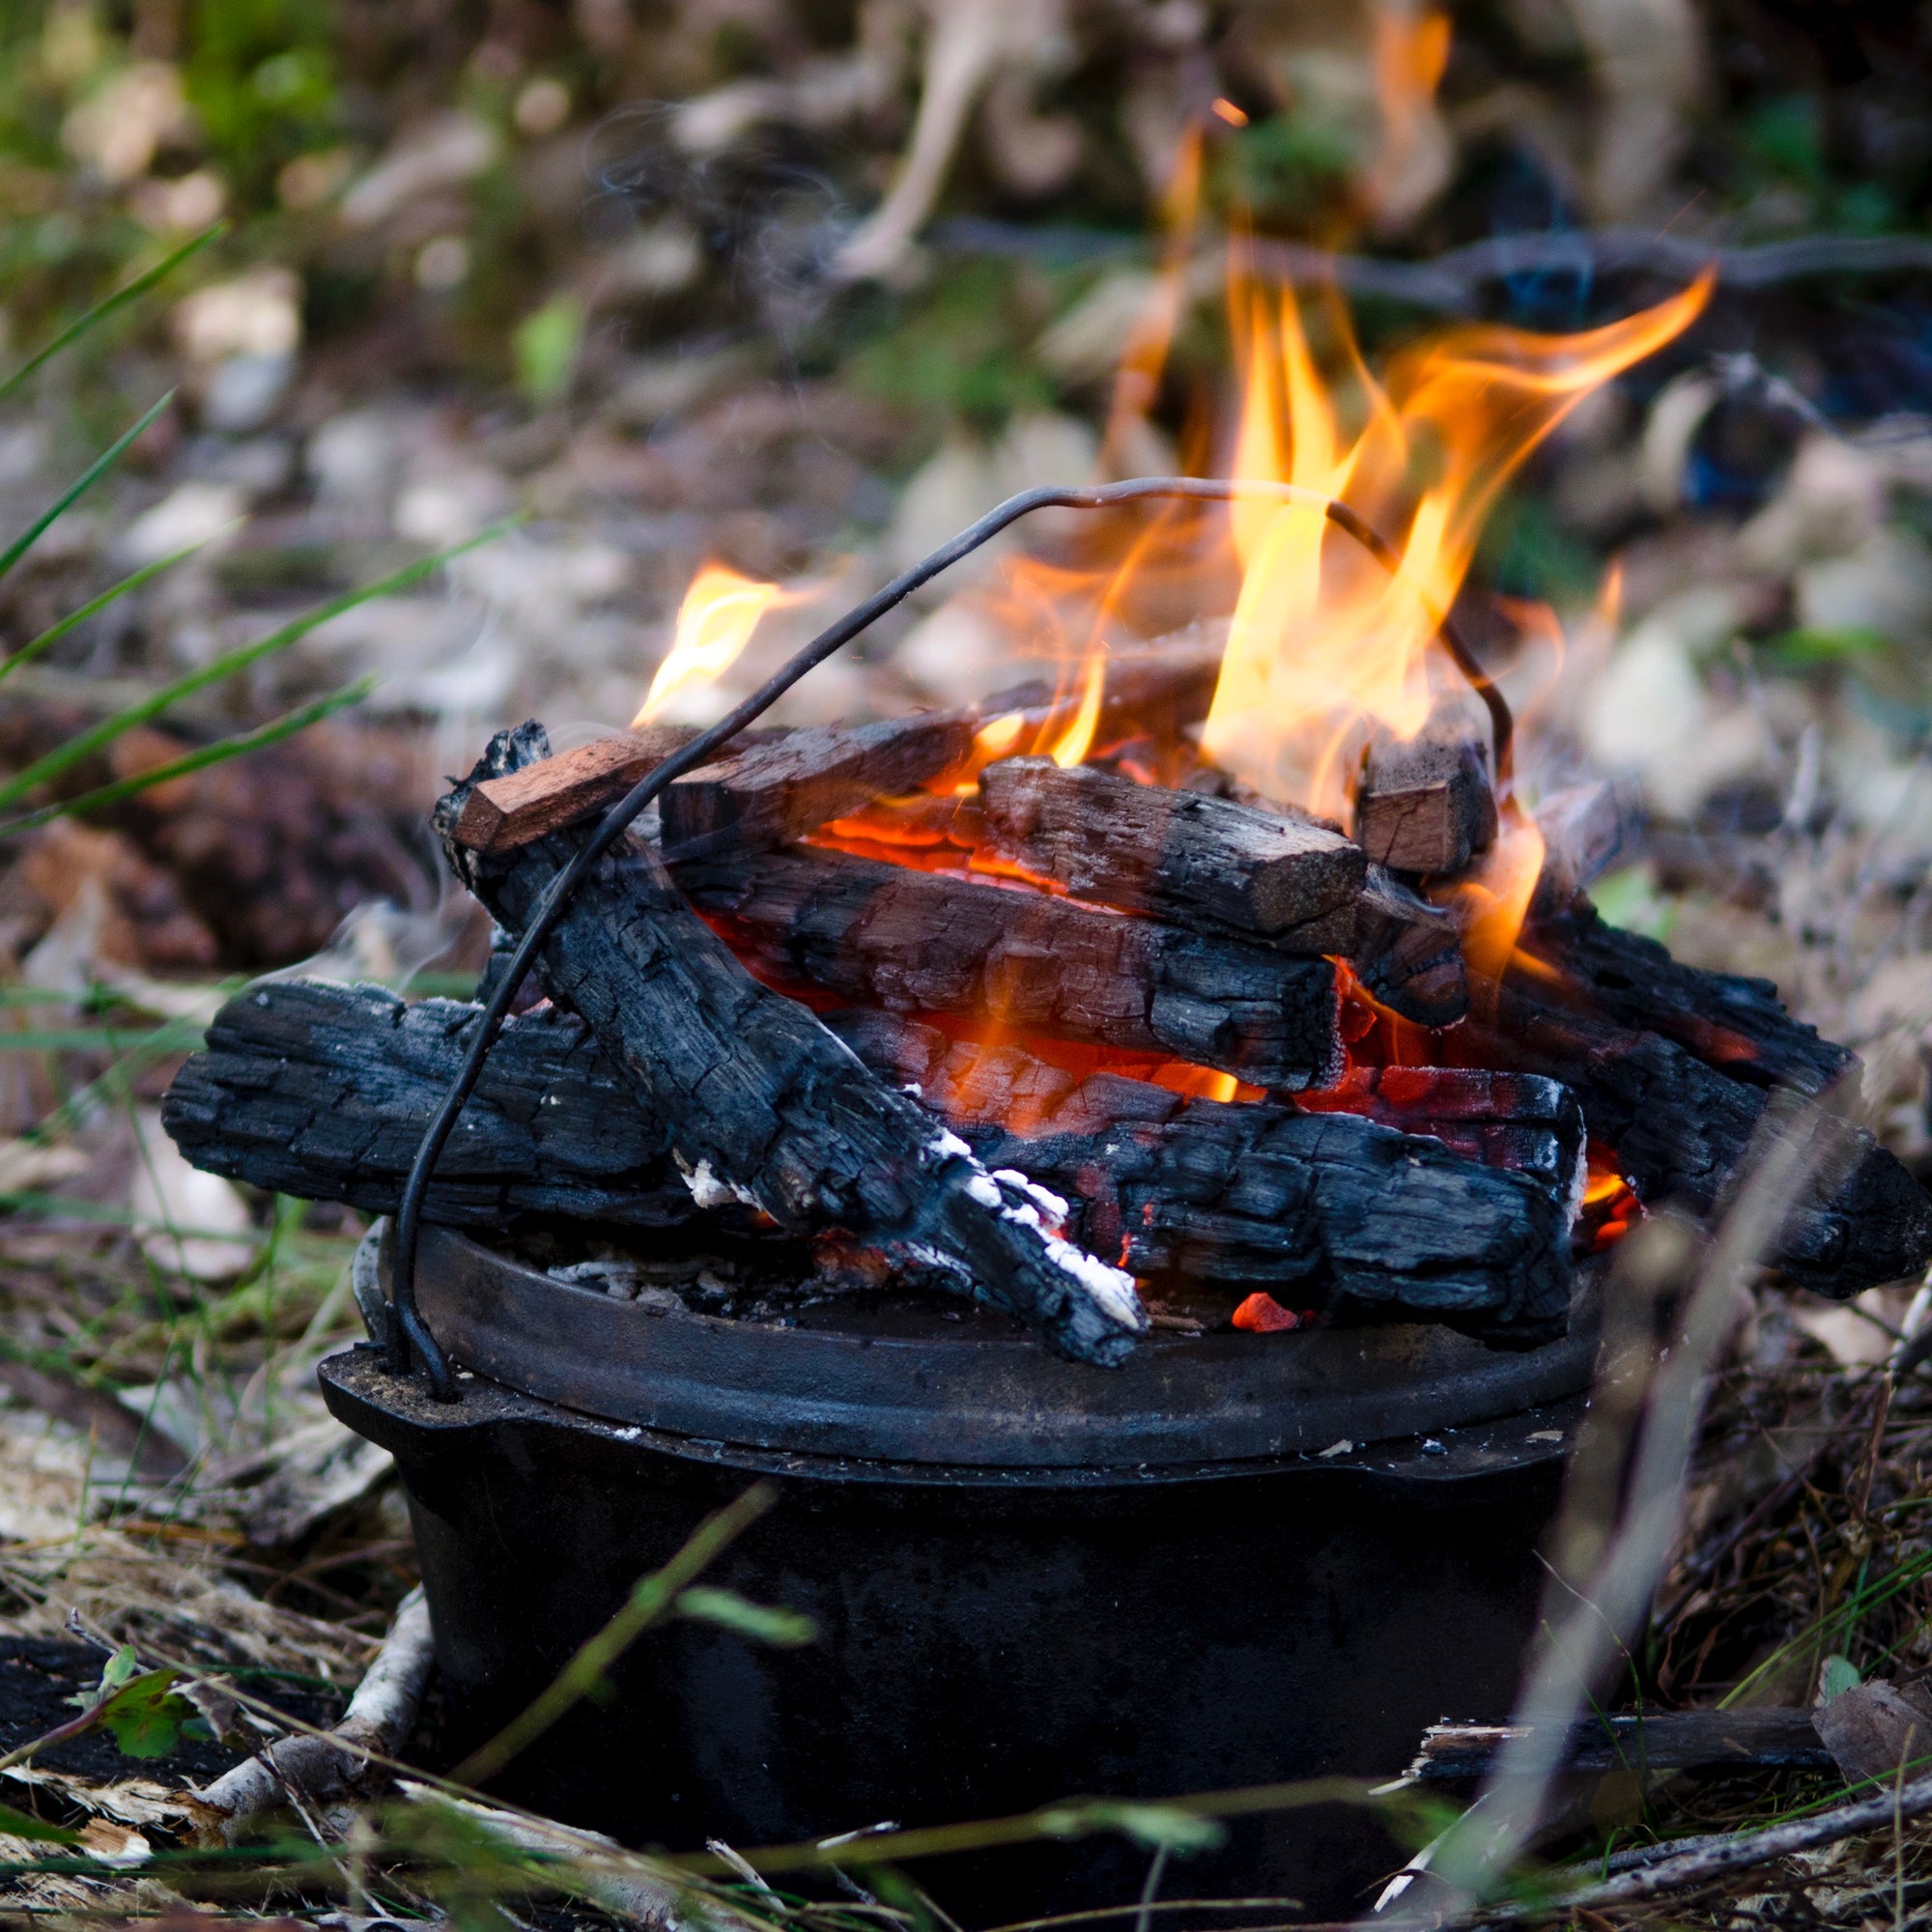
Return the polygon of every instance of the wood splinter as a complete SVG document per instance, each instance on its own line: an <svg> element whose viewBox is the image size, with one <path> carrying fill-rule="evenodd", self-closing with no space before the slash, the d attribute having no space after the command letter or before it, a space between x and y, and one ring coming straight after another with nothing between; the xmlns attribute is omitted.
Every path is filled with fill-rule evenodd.
<svg viewBox="0 0 1932 1932"><path fill-rule="evenodd" d="M1442 700L1413 739L1379 738L1367 749L1354 805L1354 837L1370 859L1399 872L1436 874L1460 871L1496 839L1498 814L1489 757L1480 728L1459 700Z"/></svg>

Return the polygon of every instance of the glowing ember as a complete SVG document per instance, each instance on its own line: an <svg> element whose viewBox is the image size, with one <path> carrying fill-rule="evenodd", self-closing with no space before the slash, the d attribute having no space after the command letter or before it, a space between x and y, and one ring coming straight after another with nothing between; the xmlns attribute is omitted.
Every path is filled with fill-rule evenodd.
<svg viewBox="0 0 1932 1932"><path fill-rule="evenodd" d="M1290 1331L1301 1326L1299 1318L1264 1292L1257 1292L1249 1295L1238 1304L1231 1318L1233 1325L1238 1329L1254 1333L1269 1333Z"/></svg>
<svg viewBox="0 0 1932 1932"><path fill-rule="evenodd" d="M790 600L781 586L740 575L722 564L707 563L695 575L679 609L671 648L658 668L642 706L632 721L633 728L659 721L683 696L719 679L742 653L766 611Z"/></svg>

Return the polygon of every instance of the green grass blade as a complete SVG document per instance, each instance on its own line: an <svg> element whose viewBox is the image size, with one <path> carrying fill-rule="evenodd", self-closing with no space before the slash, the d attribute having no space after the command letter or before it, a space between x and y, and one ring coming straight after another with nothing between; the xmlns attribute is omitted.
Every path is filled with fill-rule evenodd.
<svg viewBox="0 0 1932 1932"><path fill-rule="evenodd" d="M85 621L200 550L211 538L191 544L139 569L56 623L0 662L0 682L21 666L37 658Z"/></svg>
<svg viewBox="0 0 1932 1932"><path fill-rule="evenodd" d="M106 807L143 790L284 740L329 716L362 701L377 687L378 679L372 674L265 724L198 749L154 768L0 825L0 841L26 833L58 817ZM7 1041L0 1034L0 1047Z"/></svg>
<svg viewBox="0 0 1932 1932"><path fill-rule="evenodd" d="M176 392L171 389L96 460L69 489L0 554L0 579L5 577L44 531L102 476L116 465L123 454L173 401Z"/></svg>
<svg viewBox="0 0 1932 1932"><path fill-rule="evenodd" d="M110 1226L128 1228L158 1226L149 1218L135 1215L130 1209L51 1193L31 1190L0 1192L0 1211L51 1216ZM246 1243L263 1241L266 1237L262 1230L234 1231L207 1230L190 1227L168 1227L164 1232L178 1238L207 1238Z"/></svg>
<svg viewBox="0 0 1932 1932"><path fill-rule="evenodd" d="M0 1051L165 1051L199 1046L206 1028L188 1021L171 1021L146 1031L136 1028L122 1030L109 1027L0 1031Z"/></svg>
<svg viewBox="0 0 1932 1932"><path fill-rule="evenodd" d="M176 249L99 303L62 330L5 380L0 382L0 402L6 399L50 359L131 301L138 298L225 231L227 222L218 222Z"/></svg>
<svg viewBox="0 0 1932 1932"><path fill-rule="evenodd" d="M183 698L222 680L285 648L337 615L374 598L412 585L459 555L501 534L517 521L513 519L491 526L471 539L406 566L384 578L336 597L254 642L228 653L81 732L40 758L0 786L0 807L10 805L139 724L154 719Z"/></svg>

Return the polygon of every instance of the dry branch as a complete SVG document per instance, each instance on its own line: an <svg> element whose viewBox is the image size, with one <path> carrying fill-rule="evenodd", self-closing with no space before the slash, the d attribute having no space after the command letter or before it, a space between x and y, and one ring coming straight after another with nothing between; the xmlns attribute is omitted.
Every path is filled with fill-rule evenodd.
<svg viewBox="0 0 1932 1932"><path fill-rule="evenodd" d="M1656 1771L1695 1769L1832 1771L1834 1762L1812 1722L1812 1713L1798 1709L1750 1709L1589 1717L1571 1733L1559 1768L1563 1772ZM1504 1744L1520 1734L1516 1725L1441 1723L1428 1727L1406 1777L1423 1783L1478 1782L1490 1773Z"/></svg>
<svg viewBox="0 0 1932 1932"><path fill-rule="evenodd" d="M427 1601L420 1585L402 1600L384 1643L356 1690L342 1719L327 1734L288 1736L223 1775L197 1795L199 1804L219 1816L209 1826L209 1834L233 1845L254 1819L280 1806L292 1793L304 1802L324 1802L355 1783L366 1770L366 1752L393 1756L412 1728L435 1654Z"/></svg>
<svg viewBox="0 0 1932 1932"><path fill-rule="evenodd" d="M960 1293L987 1299L1039 1327L1057 1350L1087 1361L1119 1362L1148 1324L1128 1277L1047 1234L1024 1184L995 1180L914 1103L870 1073L801 1006L757 984L679 896L649 845L630 835L606 854L570 900L541 956L540 976L551 994L582 1015L644 1104L666 1122L701 1201L738 1194L793 1233L842 1226L882 1249L917 1258ZM519 931L573 851L567 836L540 840L510 855L478 855L448 839L474 782L517 768L548 751L541 725L497 734L470 780L440 803L437 815L455 868L504 926Z"/></svg>
<svg viewBox="0 0 1932 1932"><path fill-rule="evenodd" d="M1286 957L1264 947L1081 906L1065 899L901 867L843 853L796 851L740 856L677 867L677 883L768 976L896 1011L956 1012L990 1017L1027 1031L1179 1059L1235 1073L1254 1084L1290 1089L1324 1084L1341 1072L1336 977L1327 960Z"/></svg>

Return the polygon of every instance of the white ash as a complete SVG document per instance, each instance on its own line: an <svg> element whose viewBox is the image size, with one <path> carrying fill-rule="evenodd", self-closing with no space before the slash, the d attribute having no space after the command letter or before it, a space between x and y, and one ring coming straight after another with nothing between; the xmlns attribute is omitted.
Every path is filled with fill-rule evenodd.
<svg viewBox="0 0 1932 1932"><path fill-rule="evenodd" d="M966 1142L949 1129L943 1129L926 1145L928 1153L940 1160L957 1158L973 1160L972 1150Z"/></svg>
<svg viewBox="0 0 1932 1932"><path fill-rule="evenodd" d="M1015 1169L995 1170L992 1179L1023 1193L1035 1204L1048 1220L1055 1223L1064 1223L1068 1213L1068 1202Z"/></svg>
<svg viewBox="0 0 1932 1932"><path fill-rule="evenodd" d="M727 1206L735 1202L755 1209L762 1209L762 1205L752 1191L738 1183L722 1179L715 1174L708 1159L701 1159L694 1166L673 1149L673 1157L696 1205L702 1209L712 1209Z"/></svg>
<svg viewBox="0 0 1932 1932"><path fill-rule="evenodd" d="M675 1290L647 1281L642 1263L621 1260L595 1260L549 1267L546 1271L550 1279L600 1291L612 1298L634 1304L647 1314L679 1315L690 1313L687 1302Z"/></svg>

